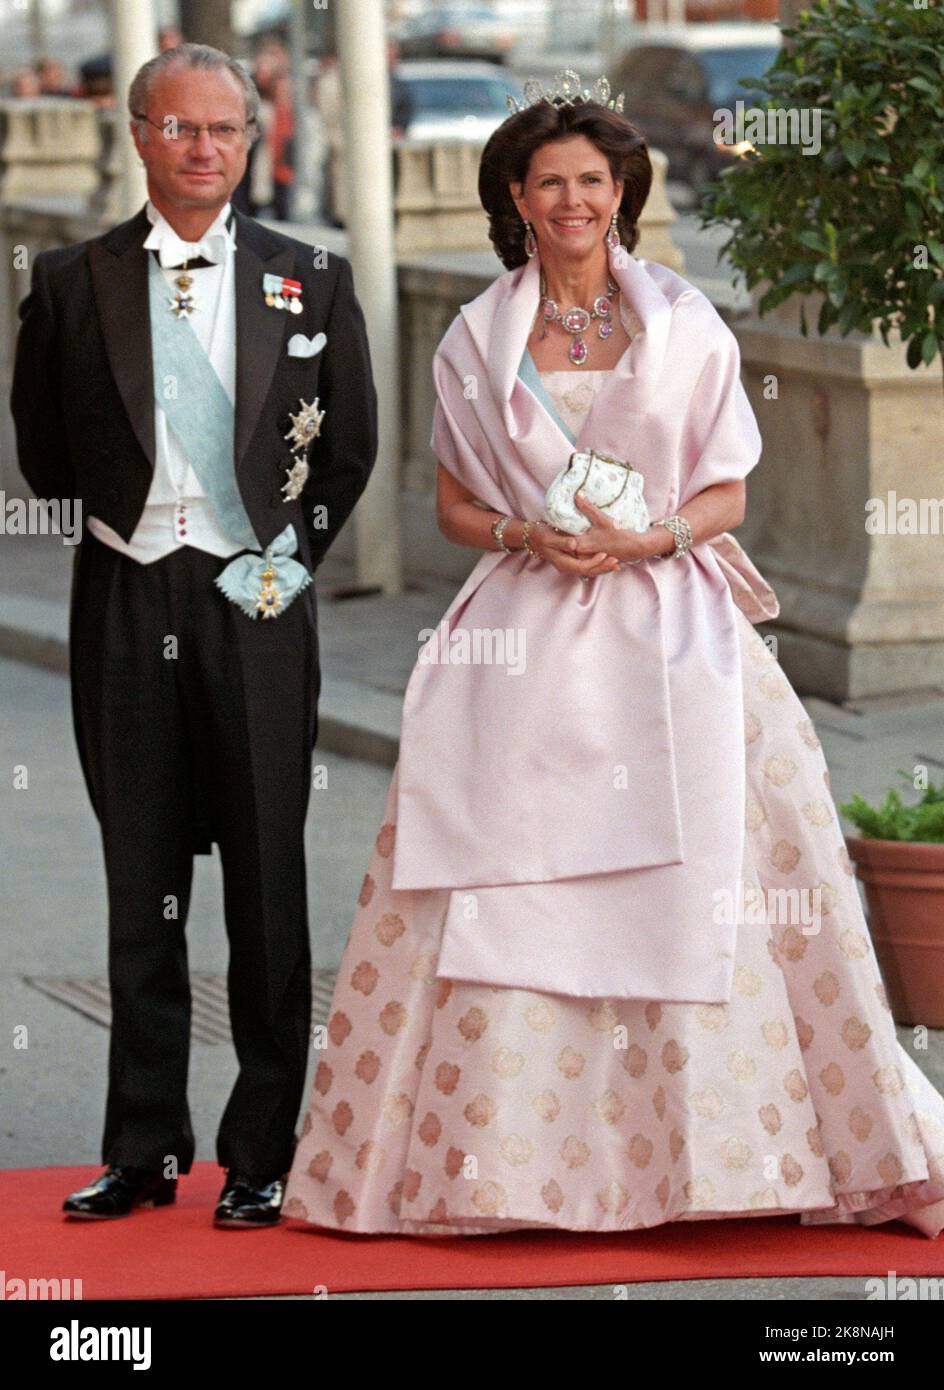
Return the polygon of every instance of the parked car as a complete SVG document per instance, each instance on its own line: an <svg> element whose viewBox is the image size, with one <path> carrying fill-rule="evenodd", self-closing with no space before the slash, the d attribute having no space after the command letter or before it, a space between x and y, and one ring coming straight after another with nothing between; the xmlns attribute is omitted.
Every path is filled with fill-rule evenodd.
<svg viewBox="0 0 944 1390"><path fill-rule="evenodd" d="M642 131L650 145L664 152L669 161L668 178L686 182L694 188L714 177L744 152L745 145L721 146L714 141L716 109L736 110L737 99L751 106L751 93L738 85L738 78L760 77L778 57L782 38L777 25L704 23L661 29L641 27L609 74L614 92L625 91L625 114Z"/></svg>
<svg viewBox="0 0 944 1390"><path fill-rule="evenodd" d="M422 61L399 62L393 70L392 91L395 133L414 139L458 139L484 143L495 128L509 116L508 95L522 99L521 86L498 65L468 61Z"/></svg>
<svg viewBox="0 0 944 1390"><path fill-rule="evenodd" d="M500 62L508 61L515 47L517 36L514 30L488 9L477 6L452 6L439 8L404 21L393 31L402 58L434 58L439 57L490 60Z"/></svg>

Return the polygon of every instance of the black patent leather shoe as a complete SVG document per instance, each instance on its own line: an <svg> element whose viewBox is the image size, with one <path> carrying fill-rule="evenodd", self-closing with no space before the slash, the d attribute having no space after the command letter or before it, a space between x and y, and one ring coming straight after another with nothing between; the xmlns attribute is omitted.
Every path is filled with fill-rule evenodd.
<svg viewBox="0 0 944 1390"><path fill-rule="evenodd" d="M249 1229L277 1225L280 1221L286 1180L284 1176L262 1184L234 1170L229 1170L214 1215L214 1226Z"/></svg>
<svg viewBox="0 0 944 1390"><path fill-rule="evenodd" d="M68 1217L91 1220L103 1220L126 1216L136 1207L157 1207L169 1205L175 1201L177 1180L166 1178L161 1171L116 1164L108 1166L103 1175L85 1187L69 1195L64 1201L62 1210Z"/></svg>

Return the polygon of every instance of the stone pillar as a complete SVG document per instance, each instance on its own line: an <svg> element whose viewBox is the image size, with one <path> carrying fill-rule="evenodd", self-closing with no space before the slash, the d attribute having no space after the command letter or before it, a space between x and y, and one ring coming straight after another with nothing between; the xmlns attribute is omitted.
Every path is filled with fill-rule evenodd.
<svg viewBox="0 0 944 1390"><path fill-rule="evenodd" d="M345 156L347 228L350 255L358 297L367 322L379 405L380 451L370 483L354 514L358 583L380 585L389 592L398 592L402 585L399 534L399 480L401 447L396 276L390 143L390 96L383 0L359 0L357 5L340 5L336 12L341 78Z"/></svg>
<svg viewBox="0 0 944 1390"><path fill-rule="evenodd" d="M127 95L132 78L143 63L157 55L156 28L152 0L111 0L111 29L113 44L113 77L116 102L115 148L120 162L121 176L117 183L118 215L122 218L131 217L146 200L147 192L145 172L134 146L128 126ZM152 131L153 137L160 138L157 131Z"/></svg>

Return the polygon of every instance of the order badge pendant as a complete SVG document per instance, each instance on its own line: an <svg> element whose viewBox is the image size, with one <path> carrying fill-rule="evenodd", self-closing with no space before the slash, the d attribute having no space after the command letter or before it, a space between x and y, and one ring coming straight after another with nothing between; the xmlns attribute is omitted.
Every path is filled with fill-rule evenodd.
<svg viewBox="0 0 944 1390"><path fill-rule="evenodd" d="M272 566L271 561L267 561L266 567L261 576L261 586L256 606L258 611L262 613L264 619L276 617L282 608L281 594L274 582L277 576L276 570Z"/></svg>
<svg viewBox="0 0 944 1390"><path fill-rule="evenodd" d="M175 277L174 283L177 287L174 298L168 301L169 308L174 312L177 319L188 318L195 310L196 306L194 297L190 291L193 283L193 278L184 272Z"/></svg>

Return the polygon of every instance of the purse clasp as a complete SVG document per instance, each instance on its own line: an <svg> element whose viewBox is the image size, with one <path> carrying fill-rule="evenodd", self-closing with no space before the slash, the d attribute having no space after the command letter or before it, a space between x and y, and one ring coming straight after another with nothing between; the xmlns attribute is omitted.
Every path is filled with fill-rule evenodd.
<svg viewBox="0 0 944 1390"><path fill-rule="evenodd" d="M583 479L576 489L575 493L584 486L590 473L594 460L613 465L623 469L625 473L622 485L614 496L607 501L597 504L602 509L613 505L625 492L631 473L637 470L628 462L603 454L591 449L588 453L588 460ZM569 467L573 467L575 461L583 451L573 451L569 463Z"/></svg>

